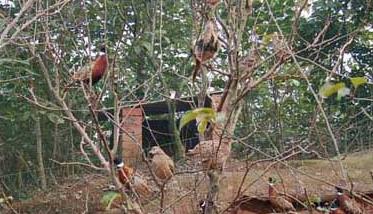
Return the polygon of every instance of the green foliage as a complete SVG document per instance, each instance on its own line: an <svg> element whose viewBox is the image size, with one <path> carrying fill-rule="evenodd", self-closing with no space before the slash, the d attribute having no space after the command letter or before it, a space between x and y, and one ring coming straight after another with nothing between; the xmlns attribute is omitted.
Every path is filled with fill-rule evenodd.
<svg viewBox="0 0 373 214"><path fill-rule="evenodd" d="M327 82L320 88L319 93L323 98L327 98L336 93L338 94L337 99L338 97L338 101L341 97L343 97L349 94L350 93L350 89L347 87L346 87L345 83L342 82L336 83ZM357 88L361 85L366 84L368 81L366 77L352 77L354 78L350 78L350 80L352 84L355 88Z"/></svg>
<svg viewBox="0 0 373 214"><path fill-rule="evenodd" d="M108 192L106 192L101 199L100 202L105 208L105 210L109 210L111 209L111 205L114 201L116 199L121 197L121 194L116 192L110 191Z"/></svg>
<svg viewBox="0 0 373 214"><path fill-rule="evenodd" d="M70 81L71 71L89 61L90 55L99 44L106 43L111 66L106 89L100 81L95 88L95 92L103 94L102 102L97 108L113 108L114 90L124 105L160 100L172 89L185 96L193 94L199 90L198 86L191 86L188 79L192 70L190 47L199 27L194 23L198 17L188 1L163 1L163 7L156 1L125 1L109 0L104 1L71 1L56 14L36 19L34 24L22 30L15 40L0 51L0 157L4 157L0 170L2 174L14 174L20 171L31 171L5 180L12 190L24 190L26 186L36 186L37 177L35 171L35 135L33 127L35 111L40 115L42 131L44 159L50 174L56 174L62 177L77 173L73 168L57 166L48 159L55 159L61 161L85 161L84 157L77 155L81 138L69 122L64 119L50 92L40 67L24 43L34 44L36 53L40 53L51 77L59 76L60 90ZM371 30L365 26L373 17L365 0L314 1L306 8L307 16L302 16L295 33L292 28L295 14L299 1L283 0L269 1L269 8L264 1L254 1L253 15L249 18L242 32L242 41L236 40L241 37L232 36L237 50L223 48L211 65L224 72L229 72L232 64L229 54L236 51L240 57L250 52L256 46L263 62L253 73L252 81L262 76L274 64L273 49L271 39L274 32L278 32L276 21L284 35L294 49L299 65L309 80L309 86L292 60L281 66L276 75L252 90L244 100L243 112L238 119L235 135L243 139L248 144L269 153L274 152L273 145L280 151L286 150L287 142L305 137L311 142L320 142L330 150L330 138L325 132L325 121L319 114L316 102L309 88L319 89L321 96L330 97L339 93L340 100L326 98L323 105L333 130L337 132L341 147L349 150L373 141L372 121L362 112L363 108L368 115L373 111L371 98L373 94L371 85L373 69L373 47L371 41L373 37ZM75 116L87 125L87 133L96 141L97 131L91 127L92 122L82 90L73 88L65 99ZM198 121L198 133L204 133L209 122L217 122L219 115L211 109L203 108L187 112L182 119L180 128L194 120ZM341 79L336 83L324 83L329 71L337 64L339 52L352 35L355 39L345 50L346 57L336 71ZM227 22L230 11L221 4L218 8L218 15L229 28L236 29L239 18ZM212 71L211 85L216 91L223 90L226 84L226 78ZM32 9L19 19L10 33L20 29L18 25L35 17L36 10ZM320 39L321 45L310 46L329 20L331 24ZM233 150L245 154L245 145L235 143ZM22 1L18 1L15 8L11 8L11 18L19 12ZM29 102L25 98L33 99L30 88L43 108ZM344 98L348 88L352 88L352 100ZM0 21L0 33L7 24L5 19ZM39 1L41 10L47 7L46 1ZM231 1L232 11L239 1ZM52 54L59 54L60 60L54 60ZM108 130L110 124L99 124ZM219 35L224 39L226 35L221 31ZM51 82L57 88L57 82ZM53 47L52 53L47 51Z"/></svg>
<svg viewBox="0 0 373 214"><path fill-rule="evenodd" d="M60 115L52 114L54 113L51 113L47 114L48 119L53 123L56 124L63 124L64 122L64 121L61 117Z"/></svg>
<svg viewBox="0 0 373 214"><path fill-rule="evenodd" d="M350 78L350 80L354 87L357 88L361 85L366 84L368 81L366 77L352 77L354 78Z"/></svg>
<svg viewBox="0 0 373 214"><path fill-rule="evenodd" d="M214 123L216 120L216 112L211 108L199 108L192 110L185 113L181 119L179 129L181 130L185 125L194 120L197 120L198 126L197 125L198 132L202 134L204 133L209 122L210 122Z"/></svg>
<svg viewBox="0 0 373 214"><path fill-rule="evenodd" d="M344 83L336 83L336 84L329 82L327 82L320 88L319 93L322 97L326 98L336 93L338 93L338 97L346 95L343 93L346 91L346 87Z"/></svg>

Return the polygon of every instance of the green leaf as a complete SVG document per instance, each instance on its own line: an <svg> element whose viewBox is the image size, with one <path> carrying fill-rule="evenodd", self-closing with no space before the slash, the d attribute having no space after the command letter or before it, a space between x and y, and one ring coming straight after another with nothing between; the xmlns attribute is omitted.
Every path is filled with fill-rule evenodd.
<svg viewBox="0 0 373 214"><path fill-rule="evenodd" d="M208 121L206 120L204 120L199 123L197 128L199 133L202 134L205 132L208 124Z"/></svg>
<svg viewBox="0 0 373 214"><path fill-rule="evenodd" d="M320 88L319 93L323 98L326 98L332 95L345 88L345 84L341 82L339 83L334 84L334 83L327 82Z"/></svg>
<svg viewBox="0 0 373 214"><path fill-rule="evenodd" d="M106 193L105 193L101 200L100 199L100 203L104 206L105 206L105 210L109 210L111 206L111 205L116 198L121 197L121 195L120 194L116 192L111 191Z"/></svg>
<svg viewBox="0 0 373 214"><path fill-rule="evenodd" d="M27 112L24 112L21 116L19 120L25 122L23 121L27 121L31 116L31 113L29 111L25 111Z"/></svg>
<svg viewBox="0 0 373 214"><path fill-rule="evenodd" d="M167 44L171 43L170 38L166 36L163 36L163 38Z"/></svg>
<svg viewBox="0 0 373 214"><path fill-rule="evenodd" d="M295 86L298 87L300 86L300 82L299 81L295 79L291 79L290 82L290 84Z"/></svg>
<svg viewBox="0 0 373 214"><path fill-rule="evenodd" d="M11 63L17 63L25 65L28 65L26 66L30 65L28 61L26 60L20 60L8 58L2 58L4 59L0 59L0 64Z"/></svg>
<svg viewBox="0 0 373 214"><path fill-rule="evenodd" d="M64 120L57 115L55 114L49 113L51 114L47 114L48 119L53 123L57 124L61 124L64 123Z"/></svg>
<svg viewBox="0 0 373 214"><path fill-rule="evenodd" d="M263 38L262 43L263 46L267 46L271 41L273 36L273 34L266 34L268 33L264 34Z"/></svg>
<svg viewBox="0 0 373 214"><path fill-rule="evenodd" d="M192 111L187 111L189 112L186 112L183 116L180 121L180 125L179 129L181 130L184 126L193 120L195 120L197 116L197 114L196 113Z"/></svg>
<svg viewBox="0 0 373 214"><path fill-rule="evenodd" d="M216 112L211 108L198 108L193 110L192 110L185 113L181 119L180 122L180 128L178 129L181 129L187 124L192 121L197 119L197 122L201 123L203 121L210 121L215 122L216 118Z"/></svg>
<svg viewBox="0 0 373 214"><path fill-rule="evenodd" d="M151 44L151 43L144 41L143 40L142 45L148 52L151 52L153 49L152 45Z"/></svg>
<svg viewBox="0 0 373 214"><path fill-rule="evenodd" d="M363 84L366 84L368 82L367 78L363 77L354 77L350 78L350 80L354 87L356 88Z"/></svg>

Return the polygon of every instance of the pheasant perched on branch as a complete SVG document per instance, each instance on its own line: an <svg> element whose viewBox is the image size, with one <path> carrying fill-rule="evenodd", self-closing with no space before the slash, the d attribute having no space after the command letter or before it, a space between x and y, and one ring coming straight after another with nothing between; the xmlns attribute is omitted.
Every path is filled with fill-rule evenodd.
<svg viewBox="0 0 373 214"><path fill-rule="evenodd" d="M292 203L287 200L282 196L278 195L277 191L275 188L275 182L276 182L274 178L270 177L268 181L269 181L269 200L276 210L281 211L289 212L292 211L296 211Z"/></svg>
<svg viewBox="0 0 373 214"><path fill-rule="evenodd" d="M100 49L99 56L93 61L86 65L82 68L73 74L71 78L73 81L65 87L65 92L68 87L69 87L76 82L82 81L86 84L90 84L90 80L92 83L92 85L96 84L104 75L106 71L108 66L108 62L107 57L105 51L105 47L101 47Z"/></svg>
<svg viewBox="0 0 373 214"><path fill-rule="evenodd" d="M214 9L220 2L220 0L205 0L205 1L207 5L208 7L209 5L209 7Z"/></svg>
<svg viewBox="0 0 373 214"><path fill-rule="evenodd" d="M238 70L240 74L241 78L242 81L247 82L245 81L250 81L254 72L260 61L260 57L257 51L255 50L252 51L252 52L245 56L239 58L238 61Z"/></svg>
<svg viewBox="0 0 373 214"><path fill-rule="evenodd" d="M275 52L274 55L275 53L276 60L284 62L290 55L288 52L288 44L286 40L283 36L276 32L272 34L272 42L273 48Z"/></svg>
<svg viewBox="0 0 373 214"><path fill-rule="evenodd" d="M213 19L211 19L206 22L205 26L204 31L199 39L196 41L193 52L193 55L195 59L195 65L192 76L192 80L194 81L201 68L202 64L213 58L217 55L218 52L220 47L220 43L218 39L218 36Z"/></svg>

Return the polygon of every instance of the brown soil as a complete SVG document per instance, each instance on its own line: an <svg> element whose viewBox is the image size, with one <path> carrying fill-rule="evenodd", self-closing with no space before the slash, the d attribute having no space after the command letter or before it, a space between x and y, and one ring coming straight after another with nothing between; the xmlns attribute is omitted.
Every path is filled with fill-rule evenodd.
<svg viewBox="0 0 373 214"><path fill-rule="evenodd" d="M248 211L245 213L269 213L274 211L268 203L268 185L267 180L269 176L274 177L283 182L279 185L279 191L302 199L306 202L305 189L309 198L320 197L324 200L334 199L335 189L330 184L341 184L341 177L338 171L338 166L336 162L313 160L309 161L292 161L289 168L279 164L266 169L272 163L267 163L255 166L251 168L245 181L241 181L246 170L245 163L236 161L230 162L221 179L220 186L219 203L215 205L219 211L226 210L232 204ZM102 175L88 175L75 179L71 179L47 192L36 193L32 199L25 201L17 201L13 203L13 208L19 213L97 213L103 210L100 200L110 183L110 179ZM198 213L198 202L206 196L208 179L204 173L192 173L178 174L167 184L165 201L166 213L183 213L188 214ZM344 161L353 185L353 191L358 192L368 192L373 190L373 184L369 172L373 167L373 156L370 154L347 157ZM150 201L144 202L143 206L147 213L159 213L159 197ZM243 182L241 196L236 197L240 183ZM246 195L246 203L237 203L242 195ZM345 185L348 190L350 185ZM6 213L12 213L9 209ZM367 213L373 213L372 209ZM236 202L232 203L235 198Z"/></svg>

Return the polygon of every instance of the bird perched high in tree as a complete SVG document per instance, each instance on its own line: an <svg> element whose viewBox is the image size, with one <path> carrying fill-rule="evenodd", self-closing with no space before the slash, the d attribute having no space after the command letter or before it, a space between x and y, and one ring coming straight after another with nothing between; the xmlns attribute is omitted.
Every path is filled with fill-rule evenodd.
<svg viewBox="0 0 373 214"><path fill-rule="evenodd" d="M193 52L193 55L195 59L195 66L193 71L192 80L194 81L196 77L202 66L202 64L213 58L217 55L218 52L220 47L220 43L218 39L218 34L215 25L214 19L209 19L205 24L204 30L200 38L196 41Z"/></svg>
<svg viewBox="0 0 373 214"><path fill-rule="evenodd" d="M154 146L149 152L149 153L151 160L151 166L154 173L158 180L162 182L164 184L170 179L171 179L174 174L175 170L175 168L173 160L158 146Z"/></svg>
<svg viewBox="0 0 373 214"><path fill-rule="evenodd" d="M274 53L276 60L284 62L290 55L288 52L288 46L287 42L283 36L276 32L272 34L272 44L274 51Z"/></svg>
<svg viewBox="0 0 373 214"><path fill-rule="evenodd" d="M339 205L339 206L345 213L350 214L362 214L363 212L358 202L351 198L346 194L345 193L343 189L339 187L335 187L337 192L337 201Z"/></svg>
<svg viewBox="0 0 373 214"><path fill-rule="evenodd" d="M220 0L204 0L207 6L211 8L211 9L215 9L215 8L220 2Z"/></svg>
<svg viewBox="0 0 373 214"><path fill-rule="evenodd" d="M270 177L268 181L269 183L269 199L273 207L278 211L284 212L296 211L292 203L287 200L282 196L278 195L277 191L275 188L275 184L276 180L274 178Z"/></svg>
<svg viewBox="0 0 373 214"><path fill-rule="evenodd" d="M102 46L99 53L98 57L93 61L92 61L83 67L73 74L71 78L73 82L67 85L66 88L70 86L76 82L82 81L83 83L88 84L92 83L92 85L96 84L104 75L107 69L108 65L108 60L106 54L106 50L104 46Z"/></svg>
<svg viewBox="0 0 373 214"><path fill-rule="evenodd" d="M241 78L243 81L247 81L250 77L251 78L253 73L255 69L258 65L260 60L260 57L257 51L256 50L252 50L251 53L239 58L238 63L238 70L240 73Z"/></svg>

